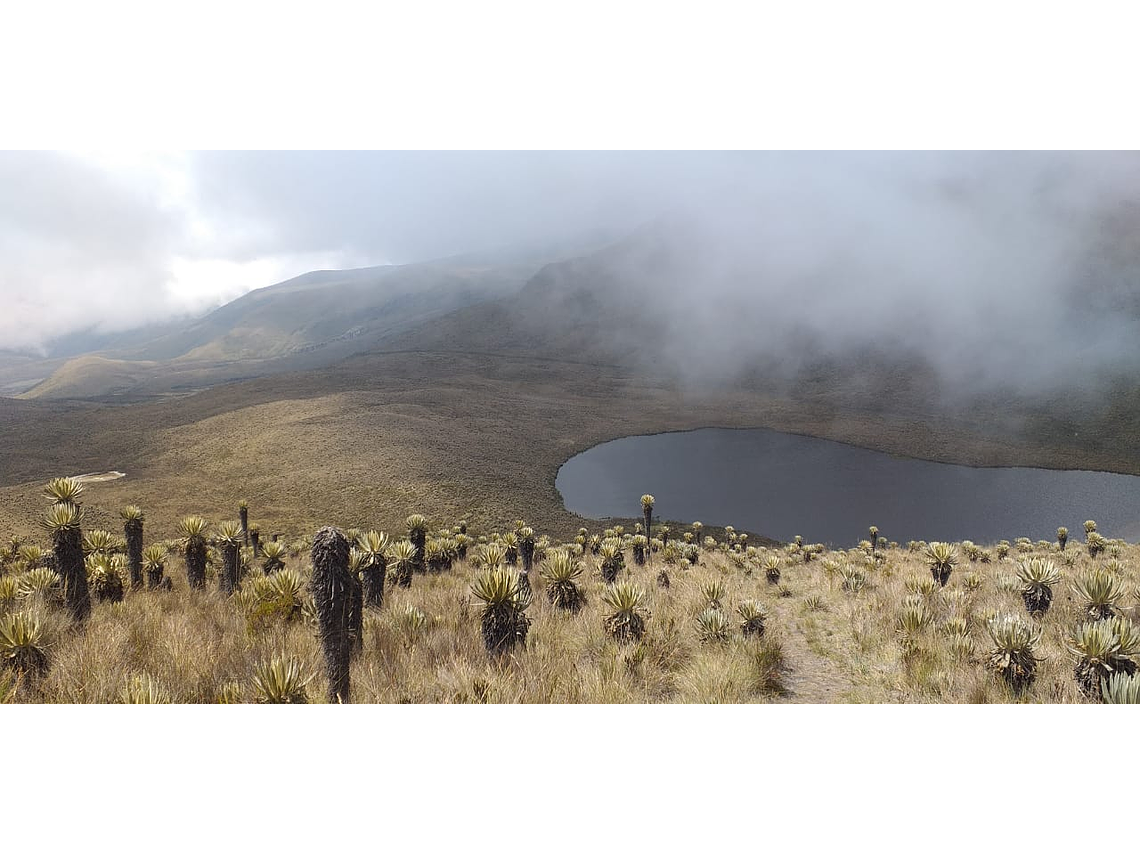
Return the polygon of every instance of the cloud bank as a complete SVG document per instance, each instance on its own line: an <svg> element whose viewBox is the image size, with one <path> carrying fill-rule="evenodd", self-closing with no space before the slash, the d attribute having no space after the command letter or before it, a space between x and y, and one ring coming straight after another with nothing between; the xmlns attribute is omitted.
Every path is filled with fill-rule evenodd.
<svg viewBox="0 0 1140 855"><path fill-rule="evenodd" d="M702 346L688 349L677 364L698 375L794 359L805 352L834 356L886 345L900 354L922 354L947 378L963 384L991 384L1015 375L1027 384L1044 385L1071 377L1080 366L1126 364L1135 356L1140 312L1140 159L1133 153L653 152L222 152L136 155L0 153L0 295L7 309L0 320L0 348L43 348L52 340L83 329L114 331L195 311L310 269L410 262L505 246L563 239L594 230L630 230L664 215L692 225L667 267L627 271L629 280L654 288L668 332Z"/></svg>

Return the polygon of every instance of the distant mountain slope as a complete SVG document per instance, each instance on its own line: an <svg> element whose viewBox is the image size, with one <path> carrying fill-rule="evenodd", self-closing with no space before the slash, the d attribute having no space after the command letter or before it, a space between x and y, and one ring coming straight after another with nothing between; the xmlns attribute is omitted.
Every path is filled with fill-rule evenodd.
<svg viewBox="0 0 1140 855"><path fill-rule="evenodd" d="M410 329L430 328L434 320L461 308L515 295L544 264L580 254L613 239L609 233L595 232L559 242L489 250L421 263L343 270L314 271L247 294L197 319L134 330L117 335L77 334L75 342L56 342L47 360L0 352L0 392L25 398L138 400L199 390L221 383L326 366L353 355L384 347ZM84 350L85 344L99 345L99 350Z"/></svg>

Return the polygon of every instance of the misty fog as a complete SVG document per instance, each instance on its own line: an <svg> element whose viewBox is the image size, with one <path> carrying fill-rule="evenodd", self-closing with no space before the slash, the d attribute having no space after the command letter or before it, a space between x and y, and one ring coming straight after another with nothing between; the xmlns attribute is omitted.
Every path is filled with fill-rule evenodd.
<svg viewBox="0 0 1140 855"><path fill-rule="evenodd" d="M312 269L411 262L538 241L566 240L601 229L632 233L658 222L659 258L638 270L639 254L626 255L620 278L652 298L647 309L677 348L660 348L686 376L725 376L761 365L793 372L799 360L874 351L920 356L953 386L1047 389L1135 366L1139 313L1140 159L1132 153L654 152L484 152L268 153L244 152L123 156L38 153L0 153L0 349L40 350L62 336L86 330L113 331L203 310L247 291Z"/></svg>

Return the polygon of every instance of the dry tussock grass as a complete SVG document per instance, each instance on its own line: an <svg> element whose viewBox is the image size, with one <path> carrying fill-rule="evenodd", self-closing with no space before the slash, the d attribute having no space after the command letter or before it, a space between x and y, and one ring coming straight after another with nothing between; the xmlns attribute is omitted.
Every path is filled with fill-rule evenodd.
<svg viewBox="0 0 1140 855"><path fill-rule="evenodd" d="M525 646L498 660L487 655L479 632L480 607L469 591L477 570L464 561L445 572L417 575L409 590L388 586L383 607L365 614L363 652L352 661L353 701L368 703L744 703L786 700L820 702L1082 702L1065 638L1085 614L1070 586L1077 577L1110 558L1090 558L1077 543L1063 555L1054 548L974 563L964 557L945 588L929 585L931 574L920 552L892 547L875 566L863 551L827 552L809 563L783 549L761 551L742 563L722 550L703 550L699 565L666 564L656 552L644 567L629 561L620 578L634 580L648 591L646 633L639 642L619 644L604 631L603 583L594 557L586 554L585 605L577 615L563 612L548 603L544 579L533 573L532 625ZM314 702L325 697L322 654L309 618L250 621L237 598L226 598L214 590L190 592L173 556L168 566L173 591L130 591L121 603L97 603L84 630L75 629L56 603L15 600L0 608L33 610L44 617L51 664L43 678L4 679L0 693L25 702L103 703L120 701L130 680L146 676L176 703L214 702L227 693L231 700L256 701L251 678L257 665L278 656L294 657L312 679L306 690ZM1039 632L1037 681L1017 695L986 669L983 659L990 646L985 619L999 613L1027 614L1019 591L1010 582L1019 561L1038 554L1056 562L1062 573L1050 611L1032 620ZM702 587L716 579L724 585L723 608L734 629L727 642L701 643L696 617L706 606ZM1140 547L1116 544L1128 615L1135 611ZM734 608L748 598L769 609L763 638L743 638ZM897 623L907 596L921 598L932 622L904 642ZM867 565L865 586L856 592L845 590L834 563ZM760 565L765 555L774 553L784 560L780 585L769 584ZM967 632L973 650L951 644L954 626ZM654 584L663 566L674 582L668 590ZM406 615L411 607L426 618L417 628ZM308 578L307 558L288 562Z"/></svg>

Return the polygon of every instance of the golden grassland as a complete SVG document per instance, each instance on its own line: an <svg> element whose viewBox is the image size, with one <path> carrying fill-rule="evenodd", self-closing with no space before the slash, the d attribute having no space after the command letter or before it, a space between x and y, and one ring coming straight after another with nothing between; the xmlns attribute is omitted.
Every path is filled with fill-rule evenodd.
<svg viewBox="0 0 1140 855"><path fill-rule="evenodd" d="M479 571L465 559L446 571L415 575L410 589L387 585L383 607L365 611L363 648L351 665L352 701L360 703L763 703L767 702L1084 703L1074 676L1075 656L1066 645L1073 628L1088 619L1071 583L1106 563L1126 592L1118 607L1125 616L1135 615L1140 547L1110 541L1107 552L1093 559L1077 541L1063 553L1054 545L1022 543L1002 558L992 546L971 562L964 545L946 588L935 585L921 550L893 546L872 557L867 546L843 552L823 551L807 562L794 546L732 553L727 546L703 549L695 567L653 552L644 566L635 565L627 551L618 581L632 581L647 591L648 620L641 641L620 643L607 633L598 558L586 551L581 582L587 604L577 615L560 611L549 603L539 561L531 575L534 594L528 613L532 621L525 645L502 657L489 656L480 634L480 608L471 587ZM307 678L307 699L321 702L326 696L322 655L311 616L258 612L242 594L222 596L213 567L206 590L190 591L179 558L172 553L166 565L174 590L128 590L122 602L96 602L85 628L76 628L61 608L34 594L9 600L0 611L33 611L44 621L50 666L40 679L0 669L0 691L9 701L83 703L123 701L131 684L152 686L159 700L187 703L258 700L253 678L258 665L276 657L293 658ZM1038 631L1036 679L1027 690L1016 694L987 667L987 619L1004 613L1020 615ZM1015 576L1018 564L1035 556L1053 561L1061 573L1052 607L1042 616L1028 617ZM732 622L728 640L703 642L697 617L706 607L710 582L721 583L720 609ZM769 612L762 637L744 638L736 608L747 599L759 602ZM921 600L931 623L904 637L898 622L908 600ZM307 579L311 570L301 543L286 564ZM768 580L764 560L779 557L779 581ZM853 568L863 574L863 584L844 584L844 574ZM255 586L256 566L244 579L243 591ZM656 584L662 569L670 576L670 588Z"/></svg>

